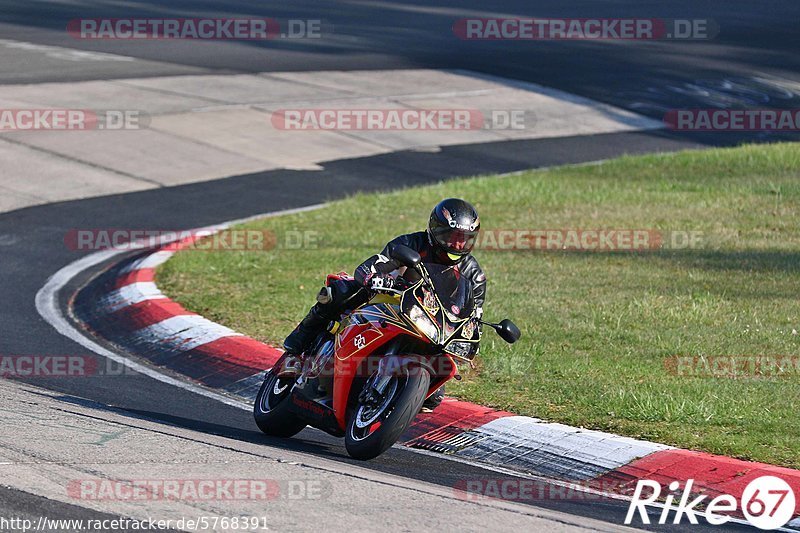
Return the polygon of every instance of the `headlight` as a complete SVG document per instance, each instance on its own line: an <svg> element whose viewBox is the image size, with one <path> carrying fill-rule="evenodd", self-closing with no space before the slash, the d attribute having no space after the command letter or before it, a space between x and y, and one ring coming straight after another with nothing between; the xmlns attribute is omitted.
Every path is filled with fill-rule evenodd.
<svg viewBox="0 0 800 533"><path fill-rule="evenodd" d="M473 346L471 343L456 341L449 343L446 348L446 351L452 354L465 359L471 359L475 356L472 354Z"/></svg>
<svg viewBox="0 0 800 533"><path fill-rule="evenodd" d="M419 306L413 305L409 312L409 316L414 325L432 341L434 342L438 342L438 328Z"/></svg>

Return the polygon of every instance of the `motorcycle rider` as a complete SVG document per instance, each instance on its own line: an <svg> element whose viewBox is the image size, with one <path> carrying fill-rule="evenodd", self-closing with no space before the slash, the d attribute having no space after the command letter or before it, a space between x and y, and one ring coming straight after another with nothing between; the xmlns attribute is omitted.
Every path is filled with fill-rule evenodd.
<svg viewBox="0 0 800 533"><path fill-rule="evenodd" d="M480 221L476 209L469 203L461 199L449 198L438 203L431 212L427 230L399 236L388 243L381 253L372 256L358 266L354 274L354 280L338 280L321 291L317 303L284 342L286 353L281 367L277 373L280 378L296 378L302 371L303 353L331 321L338 320L343 310L355 308L367 302L374 291L384 288L405 288L404 279L391 274L403 266L391 259L393 246L404 245L420 253L423 262L452 266L457 276L464 276L472 282L474 300L478 318L482 315L486 289L486 278L478 262L471 254L480 230ZM444 393L441 389L427 399L424 407L431 409L440 404Z"/></svg>

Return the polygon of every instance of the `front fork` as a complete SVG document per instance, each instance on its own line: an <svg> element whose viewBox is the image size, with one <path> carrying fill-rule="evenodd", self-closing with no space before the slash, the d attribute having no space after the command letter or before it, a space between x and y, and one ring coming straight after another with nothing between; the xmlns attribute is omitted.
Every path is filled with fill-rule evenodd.
<svg viewBox="0 0 800 533"><path fill-rule="evenodd" d="M419 372L426 371L430 373L432 380L435 375L434 369L430 367L430 363L427 359L417 356L386 355L380 359L377 370L368 380L358 397L359 403L362 403L382 400L385 392L392 379L394 379L408 372L410 368Z"/></svg>
<svg viewBox="0 0 800 533"><path fill-rule="evenodd" d="M358 401L360 404L367 405L378 403L382 400L387 387L391 381L396 376L383 376L376 374L368 380L358 397Z"/></svg>

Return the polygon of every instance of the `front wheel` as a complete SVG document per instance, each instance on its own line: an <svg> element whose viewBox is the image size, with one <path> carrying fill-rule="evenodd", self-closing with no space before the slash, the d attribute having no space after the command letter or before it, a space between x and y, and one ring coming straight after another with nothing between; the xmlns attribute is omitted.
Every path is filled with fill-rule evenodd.
<svg viewBox="0 0 800 533"><path fill-rule="evenodd" d="M368 460L376 457L392 446L411 424L421 407L430 386L430 374L421 367L405 368L403 375L392 377L382 393L376 397L371 397L369 402L360 402L348 421L345 439L345 446L349 455L355 459Z"/></svg>
<svg viewBox="0 0 800 533"><path fill-rule="evenodd" d="M294 436L306 427L306 423L301 420L289 410L289 398L294 380L279 379L273 372L269 370L256 397L254 405L254 418L260 430L267 435L286 438Z"/></svg>

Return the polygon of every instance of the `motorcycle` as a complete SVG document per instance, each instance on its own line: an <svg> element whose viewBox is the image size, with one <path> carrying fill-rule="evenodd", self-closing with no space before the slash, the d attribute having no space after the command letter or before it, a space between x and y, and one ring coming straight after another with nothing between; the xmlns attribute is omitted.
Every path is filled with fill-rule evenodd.
<svg viewBox="0 0 800 533"><path fill-rule="evenodd" d="M391 447L410 426L426 399L451 379L460 379L457 363L472 364L481 338L481 325L492 327L508 344L516 342L522 333L508 318L496 324L481 320L474 305L471 283L450 266L423 263L418 252L404 246L396 246L391 257L403 266L401 275L406 287L380 290L366 303L343 315L321 334L305 354L303 370L297 379L281 379L272 371L281 366L281 360L267 374L255 400L254 415L258 427L268 436L293 437L308 425L345 439L345 447L351 457L363 460L375 458ZM328 277L328 285L339 276Z"/></svg>

